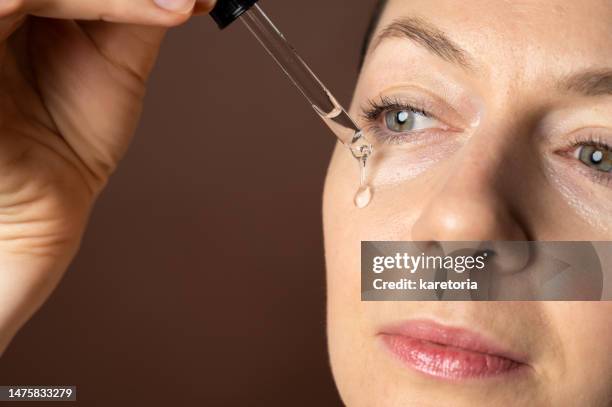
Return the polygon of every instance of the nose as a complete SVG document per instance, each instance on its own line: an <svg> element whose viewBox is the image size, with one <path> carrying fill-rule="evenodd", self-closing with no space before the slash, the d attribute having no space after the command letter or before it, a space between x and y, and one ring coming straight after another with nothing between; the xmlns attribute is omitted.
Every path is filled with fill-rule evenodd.
<svg viewBox="0 0 612 407"><path fill-rule="evenodd" d="M413 226L411 233L411 241L475 241L508 240L530 240L529 229L521 215L519 201L523 200L529 189L527 185L537 169L530 166L527 160L518 158L523 157L517 149L515 142L504 142L504 137L493 134L475 134L445 163L434 170L430 178L430 184L423 203L422 209Z"/></svg>

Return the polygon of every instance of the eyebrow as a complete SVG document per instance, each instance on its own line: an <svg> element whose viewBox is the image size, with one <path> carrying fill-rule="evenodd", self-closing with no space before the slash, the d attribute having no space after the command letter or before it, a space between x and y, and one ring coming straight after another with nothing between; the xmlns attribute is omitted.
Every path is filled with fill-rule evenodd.
<svg viewBox="0 0 612 407"><path fill-rule="evenodd" d="M414 42L447 61L458 65L469 70L473 70L476 64L467 51L451 40L445 32L423 19L416 17L407 17L396 20L381 30L379 34L374 38L370 47L370 52L386 39L395 38L404 38ZM571 75L560 81L559 88L564 91L573 92L593 97L600 96L612 95L612 69L601 69L587 71Z"/></svg>
<svg viewBox="0 0 612 407"><path fill-rule="evenodd" d="M602 70L598 70L588 71L572 75L561 82L561 89L582 94L586 96L599 96L612 95L612 69L604 69Z"/></svg>
<svg viewBox="0 0 612 407"><path fill-rule="evenodd" d="M371 50L375 49L383 40L390 38L405 38L414 42L447 61L461 66L468 69L473 69L473 62L468 53L448 37L445 32L439 29L421 18L411 17L396 20L384 28L375 38L372 42Z"/></svg>

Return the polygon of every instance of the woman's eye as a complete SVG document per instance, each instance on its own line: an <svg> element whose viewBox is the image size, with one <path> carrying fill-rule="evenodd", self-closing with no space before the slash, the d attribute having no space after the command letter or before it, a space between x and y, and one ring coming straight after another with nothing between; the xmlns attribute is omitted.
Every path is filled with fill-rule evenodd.
<svg viewBox="0 0 612 407"><path fill-rule="evenodd" d="M385 122L388 129L394 132L408 132L417 131L440 126L439 122L423 113L409 110L397 110L393 111L390 111L385 114Z"/></svg>
<svg viewBox="0 0 612 407"><path fill-rule="evenodd" d="M576 152L576 157L584 164L599 171L606 172L612 172L612 151L610 148L606 148L602 146L592 145L581 145Z"/></svg>

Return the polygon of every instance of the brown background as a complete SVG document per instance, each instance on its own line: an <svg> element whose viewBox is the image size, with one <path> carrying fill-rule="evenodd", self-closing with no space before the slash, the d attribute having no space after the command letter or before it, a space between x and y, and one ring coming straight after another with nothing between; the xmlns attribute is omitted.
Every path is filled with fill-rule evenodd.
<svg viewBox="0 0 612 407"><path fill-rule="evenodd" d="M80 253L53 297L17 336L0 363L0 384L46 385L59 384L78 385L79 405L94 406L208 405L213 406L340 406L328 365L325 338L325 287L320 208L324 176L335 139L240 23L221 33L205 15L170 33L151 81L143 119L129 154L96 207ZM296 1L262 0L263 7L343 104L348 104L357 74L358 51L374 0L320 0Z"/></svg>

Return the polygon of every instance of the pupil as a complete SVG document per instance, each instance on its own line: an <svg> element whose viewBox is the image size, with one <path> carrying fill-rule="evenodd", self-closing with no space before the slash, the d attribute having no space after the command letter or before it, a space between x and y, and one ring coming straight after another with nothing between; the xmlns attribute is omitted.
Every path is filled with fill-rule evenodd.
<svg viewBox="0 0 612 407"><path fill-rule="evenodd" d="M602 162L603 158L603 152L601 151L594 151L591 156L591 160L594 164L598 164Z"/></svg>
<svg viewBox="0 0 612 407"><path fill-rule="evenodd" d="M402 111L397 113L397 119L400 124L405 124L407 121L409 117L409 116L408 112L404 111Z"/></svg>

